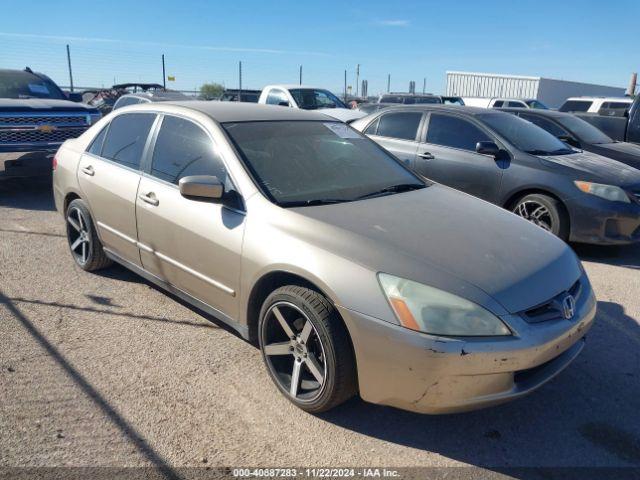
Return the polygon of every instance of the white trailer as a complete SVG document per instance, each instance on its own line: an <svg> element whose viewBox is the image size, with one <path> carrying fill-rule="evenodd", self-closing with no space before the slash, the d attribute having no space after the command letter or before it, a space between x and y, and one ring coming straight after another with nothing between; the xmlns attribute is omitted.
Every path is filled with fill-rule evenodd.
<svg viewBox="0 0 640 480"><path fill-rule="evenodd" d="M491 98L498 97L537 99L551 108L558 108L568 97L583 96L596 96L623 97L626 89L622 87L614 87L540 77L454 71L446 71L447 77L446 95L450 96Z"/></svg>

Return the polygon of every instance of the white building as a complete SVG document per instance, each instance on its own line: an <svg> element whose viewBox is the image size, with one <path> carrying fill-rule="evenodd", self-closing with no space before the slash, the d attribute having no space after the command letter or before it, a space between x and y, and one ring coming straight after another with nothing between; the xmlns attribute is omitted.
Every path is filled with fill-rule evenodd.
<svg viewBox="0 0 640 480"><path fill-rule="evenodd" d="M537 99L552 108L558 108L568 97L577 96L624 96L625 92L624 88L599 85L538 77L454 71L447 71L447 80L446 95L450 96L475 97L487 97L526 98Z"/></svg>

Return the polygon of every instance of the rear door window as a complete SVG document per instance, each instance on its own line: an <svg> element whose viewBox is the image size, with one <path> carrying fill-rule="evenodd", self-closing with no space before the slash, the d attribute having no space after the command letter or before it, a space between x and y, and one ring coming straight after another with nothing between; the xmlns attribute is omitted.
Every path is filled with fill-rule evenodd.
<svg viewBox="0 0 640 480"><path fill-rule="evenodd" d="M461 118L448 115L438 114L431 114L430 116L426 142L432 144L459 149L471 151L475 151L477 143L483 141L492 141L492 139L479 128L470 122Z"/></svg>
<svg viewBox="0 0 640 480"><path fill-rule="evenodd" d="M97 155L95 156L100 156L102 151L104 141L108 129L108 125L104 127L94 139L91 143L87 151L92 154Z"/></svg>
<svg viewBox="0 0 640 480"><path fill-rule="evenodd" d="M415 141L422 116L422 112L396 112L384 114L380 118L377 130L377 135L387 137Z"/></svg>
<svg viewBox="0 0 640 480"><path fill-rule="evenodd" d="M492 107L495 108L499 108L503 107L504 103L504 101L498 100L496 101L495 101Z"/></svg>
<svg viewBox="0 0 640 480"><path fill-rule="evenodd" d="M193 122L179 117L165 116L158 134L155 144L152 158L151 175L168 182L177 185L182 177L194 175L203 175L216 176L221 182L225 183L227 179L226 169L222 160L217 153L211 140L205 131Z"/></svg>
<svg viewBox="0 0 640 480"><path fill-rule="evenodd" d="M266 103L272 105L279 105L282 103L289 103L287 98L286 96L283 92L276 90L271 90L268 95L267 98Z"/></svg>
<svg viewBox="0 0 640 480"><path fill-rule="evenodd" d="M516 108L526 108L527 106L524 102L514 101L508 101L507 103L507 107Z"/></svg>
<svg viewBox="0 0 640 480"><path fill-rule="evenodd" d="M150 113L126 113L115 117L111 122L104 143L101 156L110 160L133 169L139 169L142 155L148 135L155 119L157 115Z"/></svg>
<svg viewBox="0 0 640 480"><path fill-rule="evenodd" d="M559 109L559 111L564 112L584 112L588 111L591 106L593 102L592 101L578 100L567 100Z"/></svg>

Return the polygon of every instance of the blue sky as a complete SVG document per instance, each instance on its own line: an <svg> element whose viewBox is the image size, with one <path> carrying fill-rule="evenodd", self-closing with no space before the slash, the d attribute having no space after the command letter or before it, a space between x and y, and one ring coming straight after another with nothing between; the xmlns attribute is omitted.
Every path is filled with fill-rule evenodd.
<svg viewBox="0 0 640 480"><path fill-rule="evenodd" d="M405 92L411 79L421 91L424 76L427 80L427 91L442 93L447 69L542 76L626 87L631 72L640 70L639 42L640 0L580 1L575 0L501 1L410 1L396 2L286 1L270 2L250 0L217 2L196 0L168 1L45 1L3 0L0 19L0 68L21 68L28 65L53 77L59 84L68 85L65 44L70 44L76 86L107 86L116 81L161 81L161 53L166 55L167 74L177 78L167 85L179 89L193 89L210 80L237 88L239 59L243 61L243 87L260 88L269 83L298 83L298 65L303 64L303 82L342 91L345 68L348 72L348 84L355 86L355 65L360 64L361 79L368 79L370 95L386 90L387 74L391 73L391 89Z"/></svg>

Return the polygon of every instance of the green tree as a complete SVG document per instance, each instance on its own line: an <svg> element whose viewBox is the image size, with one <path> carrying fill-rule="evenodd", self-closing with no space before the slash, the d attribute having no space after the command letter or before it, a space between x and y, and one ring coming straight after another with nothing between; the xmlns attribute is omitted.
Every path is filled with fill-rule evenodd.
<svg viewBox="0 0 640 480"><path fill-rule="evenodd" d="M200 95L203 99L207 100L211 100L219 98L223 94L224 90L223 86L217 83L204 83L200 88Z"/></svg>

